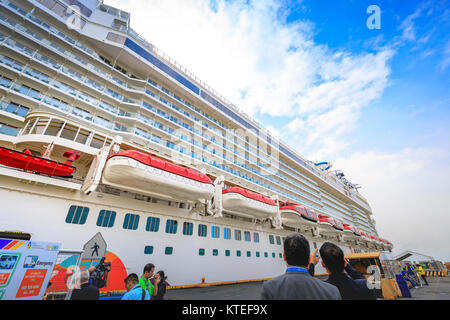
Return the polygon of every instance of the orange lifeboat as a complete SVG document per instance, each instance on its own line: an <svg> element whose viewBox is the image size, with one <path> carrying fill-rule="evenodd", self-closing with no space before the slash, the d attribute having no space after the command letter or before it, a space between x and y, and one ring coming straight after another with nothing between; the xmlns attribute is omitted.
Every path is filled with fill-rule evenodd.
<svg viewBox="0 0 450 320"><path fill-rule="evenodd" d="M191 201L210 200L214 194L214 185L210 178L206 175L195 170L177 165L156 157L133 150L128 150L122 152L116 153L109 157L104 168L102 179L103 183L109 185L125 190L131 191L136 193L168 199Z"/></svg>
<svg viewBox="0 0 450 320"><path fill-rule="evenodd" d="M270 198L261 194L239 187L233 187L222 190L222 202L223 210L240 216L261 219L273 217L278 213L278 207L276 202Z"/></svg>
<svg viewBox="0 0 450 320"><path fill-rule="evenodd" d="M25 152L21 152L0 146L0 164L30 172L52 176L65 177L71 177L76 169L76 168L71 165L73 161L77 160L80 156L80 152L70 150L65 152L64 156L69 158L65 163L61 163L48 159L37 156L33 156L29 149L25 150Z"/></svg>
<svg viewBox="0 0 450 320"><path fill-rule="evenodd" d="M287 226L295 228L308 227L314 226L318 224L319 219L317 214L315 213L313 209L310 209L302 205L297 204L288 202L280 204L280 208L282 223Z"/></svg>
<svg viewBox="0 0 450 320"><path fill-rule="evenodd" d="M337 219L324 215L319 215L319 230L320 234L331 236L335 236L342 233L344 229L343 223Z"/></svg>

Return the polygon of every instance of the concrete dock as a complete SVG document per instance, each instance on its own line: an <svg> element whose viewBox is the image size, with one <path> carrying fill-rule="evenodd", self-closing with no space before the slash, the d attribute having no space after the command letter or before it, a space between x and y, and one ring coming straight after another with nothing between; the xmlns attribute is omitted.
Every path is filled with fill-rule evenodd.
<svg viewBox="0 0 450 320"><path fill-rule="evenodd" d="M171 300L259 300L262 286L262 282L254 282L252 283L247 283L228 285L206 287L198 288L178 289L168 290L164 299ZM450 277L442 278L435 278L431 277L427 278L429 285L416 289L412 288L411 290L412 298L400 298L399 301L406 300L450 300Z"/></svg>

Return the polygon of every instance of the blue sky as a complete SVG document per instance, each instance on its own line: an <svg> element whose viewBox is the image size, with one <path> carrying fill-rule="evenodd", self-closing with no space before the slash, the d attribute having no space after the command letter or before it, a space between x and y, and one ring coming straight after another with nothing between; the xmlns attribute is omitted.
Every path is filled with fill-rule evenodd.
<svg viewBox="0 0 450 320"><path fill-rule="evenodd" d="M449 45L450 19L450 1L379 1L340 1L306 0L295 5L285 19L286 23L307 20L314 23L314 41L331 49L351 51L352 53L375 52L382 46L392 46L396 50L388 65L391 70L388 84L381 95L367 106L361 114L356 129L350 133L354 139L351 149L362 151L373 149L383 151L393 151L406 146L416 146L422 143L442 143L443 138L449 141L448 130L450 123L450 65L444 65L449 56L445 51ZM377 4L381 10L381 29L367 29L366 21L370 15L365 10L372 4ZM266 125L277 123L280 128L290 117L275 117L259 114L259 119ZM414 37L404 39L402 25L406 19L417 12L410 24L413 29Z"/></svg>
<svg viewBox="0 0 450 320"><path fill-rule="evenodd" d="M131 25L137 32L273 132L307 159L332 162L335 169L342 169L350 181L362 185L361 191L372 207L380 236L394 243L394 252L405 250L420 251L450 262L450 232L450 206L447 199L450 184L450 0L296 0L163 0L106 0L107 4L131 12ZM381 11L381 29L368 29L366 22L370 15L366 11L370 5L377 5Z"/></svg>

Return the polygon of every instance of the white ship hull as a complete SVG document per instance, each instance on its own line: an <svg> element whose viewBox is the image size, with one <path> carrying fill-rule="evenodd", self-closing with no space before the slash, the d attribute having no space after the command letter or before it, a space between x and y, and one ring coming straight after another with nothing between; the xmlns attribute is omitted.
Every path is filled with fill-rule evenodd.
<svg viewBox="0 0 450 320"><path fill-rule="evenodd" d="M175 286L201 283L203 276L206 282L221 282L272 278L285 272L286 265L281 256L283 249L282 242L273 244L269 243L269 235L284 237L293 232L286 230L276 230L259 226L249 222L234 219L194 216L190 216L188 210L168 205L167 202L153 203L97 192L87 195L50 186L34 186L10 180L7 187L3 184L0 188L0 199L2 203L2 214L0 218L0 224L4 230L15 230L30 233L34 241L56 241L61 243L63 249L79 250L99 231L107 244L107 251L118 257L125 267L120 276L131 273L141 274L145 264L154 263L157 270L164 270L171 285ZM225 227L239 230L259 233L259 242L248 241L224 240L222 231ZM81 225L66 223L66 218L69 208L74 205L88 207L89 212L85 223ZM97 221L100 210L111 210L117 212L115 223L111 228L97 226ZM140 221L137 230L127 230L123 228L124 216L129 213L140 214ZM159 232L150 232L146 230L147 217L160 217ZM165 233L167 219L178 220L178 229L176 234ZM194 231L192 236L183 235L183 222L190 222L194 224ZM207 225L208 237L200 237L197 233L198 223ZM211 237L210 231L212 226L218 226L220 230L220 237L216 239ZM311 251L322 244L305 233L310 242ZM144 253L145 246L154 246L153 254ZM173 254L165 255L165 247L173 247ZM340 244L346 254L353 250L344 244ZM326 271L317 264L316 274L322 274ZM199 249L205 249L205 256L199 256ZM218 256L211 255L214 249L218 250ZM225 250L230 250L230 256L225 256ZM237 256L237 250L241 250L241 257ZM261 257L255 256L258 251ZM250 258L246 255L250 250ZM264 255L267 251L268 257Z"/></svg>

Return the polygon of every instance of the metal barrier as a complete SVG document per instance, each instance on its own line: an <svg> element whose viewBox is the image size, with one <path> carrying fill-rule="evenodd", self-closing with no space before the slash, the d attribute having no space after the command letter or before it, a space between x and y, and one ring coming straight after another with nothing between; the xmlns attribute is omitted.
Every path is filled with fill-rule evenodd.
<svg viewBox="0 0 450 320"><path fill-rule="evenodd" d="M58 254L57 260L51 276L50 281L44 296L44 300L69 300L71 296L72 290L72 286L73 282L72 275L79 271L79 267L81 262L81 256L84 251L82 250L61 250Z"/></svg>

